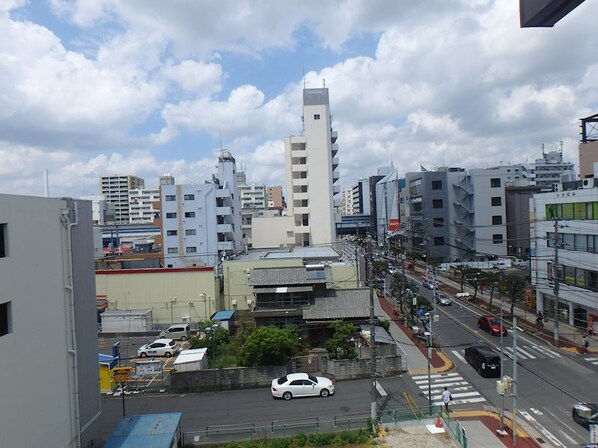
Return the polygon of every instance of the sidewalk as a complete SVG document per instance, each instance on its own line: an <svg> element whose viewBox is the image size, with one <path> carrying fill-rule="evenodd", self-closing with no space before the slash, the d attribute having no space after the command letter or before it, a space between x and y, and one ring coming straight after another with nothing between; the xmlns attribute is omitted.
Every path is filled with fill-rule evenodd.
<svg viewBox="0 0 598 448"><path fill-rule="evenodd" d="M466 430L470 447L501 448L506 447L510 448L515 446L512 442L511 419L505 416L504 425L508 435L501 436L496 432L500 427L498 412L491 410L456 410L451 413L452 418L459 421ZM379 304L391 322L389 329L390 334L406 354L409 374L420 374L428 371L428 349L423 342L414 337L412 330L404 326L403 322L396 317L394 306L389 299L378 295ZM454 369L454 363L439 349L431 349L430 370L436 373L449 371ZM517 447L530 448L540 448L540 444L536 441L535 431L524 422L524 426L517 426ZM548 444L541 445L546 448Z"/></svg>

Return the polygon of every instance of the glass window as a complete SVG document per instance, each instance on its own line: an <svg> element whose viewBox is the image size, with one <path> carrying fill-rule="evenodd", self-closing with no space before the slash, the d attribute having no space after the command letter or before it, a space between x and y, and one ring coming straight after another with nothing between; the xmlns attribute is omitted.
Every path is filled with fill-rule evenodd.
<svg viewBox="0 0 598 448"><path fill-rule="evenodd" d="M573 219L574 217L574 208L572 203L565 203L567 204L562 204L562 211L561 218L564 219Z"/></svg>
<svg viewBox="0 0 598 448"><path fill-rule="evenodd" d="M579 287L586 288L586 271L585 269L577 268L576 271L576 278L575 285Z"/></svg>
<svg viewBox="0 0 598 448"><path fill-rule="evenodd" d="M177 218L177 213L175 212L169 212L171 213L166 213L166 217L167 219L172 218Z"/></svg>
<svg viewBox="0 0 598 448"><path fill-rule="evenodd" d="M441 190L442 188L442 181L440 180L433 180L432 183L432 190Z"/></svg>
<svg viewBox="0 0 598 448"><path fill-rule="evenodd" d="M501 197L492 197L491 200L491 205L494 206L501 206L502 202Z"/></svg>
<svg viewBox="0 0 598 448"><path fill-rule="evenodd" d="M195 198L194 194L185 194L184 196L184 200L194 200Z"/></svg>
<svg viewBox="0 0 598 448"><path fill-rule="evenodd" d="M167 230L167 236L177 236L177 230Z"/></svg>
<svg viewBox="0 0 598 448"><path fill-rule="evenodd" d="M554 233L552 232L547 232L546 235L547 247L554 247Z"/></svg>
<svg viewBox="0 0 598 448"><path fill-rule="evenodd" d="M197 251L197 247L191 246L193 247L186 247L186 252L189 253L196 253Z"/></svg>
<svg viewBox="0 0 598 448"><path fill-rule="evenodd" d="M493 234L493 244L499 244L503 242L503 235L501 234Z"/></svg>
<svg viewBox="0 0 598 448"><path fill-rule="evenodd" d="M0 337L12 332L12 325L11 306L11 302L0 303Z"/></svg>
<svg viewBox="0 0 598 448"><path fill-rule="evenodd" d="M176 247L170 247L167 249L167 253L170 254L177 254L178 252L178 248Z"/></svg>
<svg viewBox="0 0 598 448"><path fill-rule="evenodd" d="M492 224L495 225L501 225L502 223L502 216L500 215L494 215L496 216L492 216Z"/></svg>
<svg viewBox="0 0 598 448"><path fill-rule="evenodd" d="M165 195L165 201L176 201L176 195Z"/></svg>
<svg viewBox="0 0 598 448"><path fill-rule="evenodd" d="M588 217L588 216L592 216L587 214L587 203L583 202L579 202L581 203L574 203L574 219L584 220L589 218Z"/></svg>
<svg viewBox="0 0 598 448"><path fill-rule="evenodd" d="M443 227L444 225L444 219L442 218L433 218L433 227Z"/></svg>
<svg viewBox="0 0 598 448"><path fill-rule="evenodd" d="M6 235L6 224L0 224L0 258L2 258L6 257L6 245L5 241Z"/></svg>
<svg viewBox="0 0 598 448"><path fill-rule="evenodd" d="M443 208L443 200L441 199L434 199L432 202L432 207L435 209Z"/></svg>
<svg viewBox="0 0 598 448"><path fill-rule="evenodd" d="M575 285L575 279L576 277L575 272L575 268L570 266L564 266L564 278L563 280L565 284L570 285Z"/></svg>
<svg viewBox="0 0 598 448"><path fill-rule="evenodd" d="M314 120L320 120L320 114L314 114Z"/></svg>
<svg viewBox="0 0 598 448"><path fill-rule="evenodd" d="M196 229L186 229L185 231L185 235L192 236L192 235L196 235Z"/></svg>
<svg viewBox="0 0 598 448"><path fill-rule="evenodd" d="M434 245L437 246L443 246L445 244L444 241L444 237L434 237Z"/></svg>
<svg viewBox="0 0 598 448"><path fill-rule="evenodd" d="M547 204L545 208L546 218L548 220L553 220L557 218L556 208L556 204Z"/></svg>
<svg viewBox="0 0 598 448"><path fill-rule="evenodd" d="M575 243L574 234L560 234L561 239L562 243L560 247L561 247L565 250L569 250L571 251L575 250Z"/></svg>
<svg viewBox="0 0 598 448"><path fill-rule="evenodd" d="M194 218L195 216L195 212L185 212L185 215L184 213L185 218Z"/></svg>
<svg viewBox="0 0 598 448"><path fill-rule="evenodd" d="M575 234L574 237L574 250L576 251L580 251L587 252L588 250L588 245L587 243L588 239L588 235L582 234Z"/></svg>
<svg viewBox="0 0 598 448"><path fill-rule="evenodd" d="M499 178L491 178L490 182L491 184L491 188L497 188L501 186L501 179Z"/></svg>

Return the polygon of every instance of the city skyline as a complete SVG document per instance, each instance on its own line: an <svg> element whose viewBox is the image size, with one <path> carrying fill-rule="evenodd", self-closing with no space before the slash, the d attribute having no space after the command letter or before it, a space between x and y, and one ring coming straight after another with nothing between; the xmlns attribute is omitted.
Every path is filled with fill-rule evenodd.
<svg viewBox="0 0 598 448"><path fill-rule="evenodd" d="M50 196L79 196L97 194L100 176L114 174L142 176L152 188L161 174L170 173L181 183L201 183L212 175L221 148L231 151L250 183L285 185L284 138L301 133L301 97L303 88L329 87L333 128L339 132L339 186L346 187L392 162L400 174L443 166L482 168L501 164L532 162L563 143L564 159L578 165L579 119L597 113L598 95L592 83L598 64L598 53L589 37L598 8L596 2L585 2L550 29L520 29L517 1L497 0L444 4L398 1L345 1L321 5L314 2L233 2L198 2L193 4L128 1L66 1L32 2L14 0L0 2L0 47L5 57L0 63L1 108L0 133L0 193L44 196L44 169L49 171Z"/></svg>

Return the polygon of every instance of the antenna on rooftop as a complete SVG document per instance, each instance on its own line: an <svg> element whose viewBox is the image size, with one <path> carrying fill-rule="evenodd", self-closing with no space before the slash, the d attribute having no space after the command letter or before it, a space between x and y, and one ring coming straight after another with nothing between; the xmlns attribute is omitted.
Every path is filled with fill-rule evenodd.
<svg viewBox="0 0 598 448"><path fill-rule="evenodd" d="M223 148L222 147L222 134L223 133L219 132L219 140L220 150L221 152Z"/></svg>
<svg viewBox="0 0 598 448"><path fill-rule="evenodd" d="M306 87L305 71L305 67L303 65L303 88L305 91Z"/></svg>
<svg viewBox="0 0 598 448"><path fill-rule="evenodd" d="M323 88L327 87L326 86L326 82L324 78L323 79Z"/></svg>

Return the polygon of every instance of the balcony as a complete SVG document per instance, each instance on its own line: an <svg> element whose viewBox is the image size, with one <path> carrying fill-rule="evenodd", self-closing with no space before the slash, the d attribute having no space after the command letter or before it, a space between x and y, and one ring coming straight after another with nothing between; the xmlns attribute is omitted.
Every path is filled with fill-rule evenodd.
<svg viewBox="0 0 598 448"><path fill-rule="evenodd" d="M309 198L309 197L308 193L304 192L305 193L293 193L293 196L294 200L308 200Z"/></svg>
<svg viewBox="0 0 598 448"><path fill-rule="evenodd" d="M308 179L306 178L299 178L297 179L293 179L292 181L292 185L295 186L307 186L308 184Z"/></svg>
<svg viewBox="0 0 598 448"><path fill-rule="evenodd" d="M340 186L338 184L334 184L333 187L333 195L339 194L340 192Z"/></svg>
<svg viewBox="0 0 598 448"><path fill-rule="evenodd" d="M295 233L295 235L302 234L309 234L310 232L310 226L304 226L302 225L298 226L296 225L294 229Z"/></svg>
<svg viewBox="0 0 598 448"><path fill-rule="evenodd" d="M338 131L331 130L331 142L334 144L338 138Z"/></svg>
<svg viewBox="0 0 598 448"><path fill-rule="evenodd" d="M217 190L216 191L216 198L229 198L231 197L231 193L229 189L219 189Z"/></svg>
<svg viewBox="0 0 598 448"><path fill-rule="evenodd" d="M333 157L332 160L332 167L334 171L338 166L339 164L339 158L337 157Z"/></svg>
<svg viewBox="0 0 598 448"><path fill-rule="evenodd" d="M335 157L337 153L339 148L338 149L338 144L334 143L331 145L331 149L332 157Z"/></svg>
<svg viewBox="0 0 598 448"><path fill-rule="evenodd" d="M291 171L294 172L307 172L307 166L304 164L294 164L292 165L291 166Z"/></svg>
<svg viewBox="0 0 598 448"><path fill-rule="evenodd" d="M300 207L294 207L294 213L297 214L309 214L309 210L310 210L308 206L304 206Z"/></svg>
<svg viewBox="0 0 598 448"><path fill-rule="evenodd" d="M219 216L231 216L232 214L232 208L230 207L217 207L216 210L216 215Z"/></svg>
<svg viewBox="0 0 598 448"><path fill-rule="evenodd" d="M332 182L334 183L338 181L340 177L340 175L337 171L333 171L332 176Z"/></svg>
<svg viewBox="0 0 598 448"><path fill-rule="evenodd" d="M223 242L218 242L217 245L218 251L230 251L234 250L234 243L231 241L221 241Z"/></svg>
<svg viewBox="0 0 598 448"><path fill-rule="evenodd" d="M233 232L233 228L232 224L218 224L217 227L217 232L220 233L228 233L232 234Z"/></svg>

